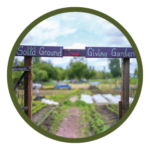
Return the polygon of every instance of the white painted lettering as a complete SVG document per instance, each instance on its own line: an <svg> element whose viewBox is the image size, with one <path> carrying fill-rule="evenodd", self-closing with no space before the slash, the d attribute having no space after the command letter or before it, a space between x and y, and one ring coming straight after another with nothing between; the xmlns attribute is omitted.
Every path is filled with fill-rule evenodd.
<svg viewBox="0 0 150 150"><path fill-rule="evenodd" d="M44 51L41 50L45 48L44 47L40 47L39 52L40 55L44 55Z"/></svg>
<svg viewBox="0 0 150 150"><path fill-rule="evenodd" d="M93 49L92 48L88 48L88 53L87 51L88 55L88 56L92 56L92 52L89 51Z"/></svg>
<svg viewBox="0 0 150 150"><path fill-rule="evenodd" d="M113 56L116 56L116 52L113 51L117 49L115 48L113 48L111 52L112 57Z"/></svg>
<svg viewBox="0 0 150 150"><path fill-rule="evenodd" d="M19 48L23 48L23 46L19 46L18 50L17 51L17 55L22 55L22 50Z"/></svg>

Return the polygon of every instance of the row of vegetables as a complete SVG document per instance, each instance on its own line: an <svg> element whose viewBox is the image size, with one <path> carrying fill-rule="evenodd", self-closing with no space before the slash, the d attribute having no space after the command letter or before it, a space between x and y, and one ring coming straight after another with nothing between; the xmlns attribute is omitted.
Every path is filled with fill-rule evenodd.
<svg viewBox="0 0 150 150"><path fill-rule="evenodd" d="M76 95L78 95L82 92L77 89L76 89L67 94L65 93L63 93L55 95L56 94L46 96L47 99L52 100L61 104L66 99L68 99ZM48 106L47 105L47 104L41 102L43 101L39 100L37 101L33 101L32 106L32 114L34 114L40 110L44 107Z"/></svg>
<svg viewBox="0 0 150 150"><path fill-rule="evenodd" d="M101 116L96 110L95 105L91 104L89 104L84 107L80 107L80 108L82 112L80 116L81 116L81 122L84 122L85 125L82 126L84 126L81 130L82 136L90 136L101 133L102 132L103 132L109 128L111 126L105 125L105 124L101 118Z"/></svg>
<svg viewBox="0 0 150 150"><path fill-rule="evenodd" d="M83 128L79 130L81 130L81 137L91 136L103 132L109 128L111 127L107 125L106 126L102 119L101 115L97 112L94 104L87 104L86 102L79 100L78 100L73 103L68 99L76 95L78 95L78 99L82 98L81 97L81 94L83 91L76 89L72 91L69 94L63 93L55 95L50 95L46 96L47 99L51 99L51 100L59 102L59 105L55 106L45 114L45 115L37 124L37 125L46 130L51 130L50 132L55 133L55 132L58 128L60 124L60 121L66 116L65 111L67 109L70 107L75 106L79 108L81 112L80 116L81 120L80 122L83 123ZM33 101L32 106L32 114L34 114L40 110L48 105L39 101ZM108 104L106 105L108 109L117 114L118 112L117 108L113 105L115 104ZM50 117L54 119L50 119L51 121L51 125L50 129L48 129L48 127L43 124L46 119ZM91 94L89 89L89 91L85 91L88 93L86 94Z"/></svg>

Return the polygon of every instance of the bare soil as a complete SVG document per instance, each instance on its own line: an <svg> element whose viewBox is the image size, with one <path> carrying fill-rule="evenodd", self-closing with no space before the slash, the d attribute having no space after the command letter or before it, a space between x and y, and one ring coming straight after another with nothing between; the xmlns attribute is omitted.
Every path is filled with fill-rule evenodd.
<svg viewBox="0 0 150 150"><path fill-rule="evenodd" d="M95 90L91 90L91 91L93 95L96 94L110 94L117 95L121 95L121 90L119 89L105 90L99 90L93 89Z"/></svg>
<svg viewBox="0 0 150 150"><path fill-rule="evenodd" d="M44 89L46 90L39 90L39 94L38 95L41 96L49 95L54 94L59 94L64 93L68 94L72 92L72 90L69 90L65 89L67 90L62 89L58 90L48 90ZM18 89L20 90L16 90L21 93L22 96L24 94L24 90L22 89ZM35 89L33 89L32 94L34 97L36 94L35 93Z"/></svg>
<svg viewBox="0 0 150 150"><path fill-rule="evenodd" d="M71 98L70 99L71 102L76 102L74 101L78 100L78 96L77 95Z"/></svg>
<svg viewBox="0 0 150 150"><path fill-rule="evenodd" d="M34 114L32 116L32 121L36 124L40 121L49 110L53 107L56 107L52 105L49 105L45 107L40 110Z"/></svg>
<svg viewBox="0 0 150 150"><path fill-rule="evenodd" d="M101 118L104 122L105 125L109 125L110 127L117 123L118 121L118 114L115 113L108 109L106 105L96 105L96 109L100 114L102 118Z"/></svg>
<svg viewBox="0 0 150 150"><path fill-rule="evenodd" d="M99 89L94 89L92 90L91 91L92 95L99 94L108 94L117 95L121 95L121 89L106 89L102 90L104 89L98 90ZM131 97L136 94L136 90L131 90L130 89L129 94Z"/></svg>
<svg viewBox="0 0 150 150"><path fill-rule="evenodd" d="M69 138L78 138L80 134L79 129L81 128L79 122L80 116L79 118L80 114L80 110L76 107L72 107L70 108L67 110L66 110L68 114L68 117L64 118L60 125L60 126L57 132L56 133L57 137L58 136Z"/></svg>

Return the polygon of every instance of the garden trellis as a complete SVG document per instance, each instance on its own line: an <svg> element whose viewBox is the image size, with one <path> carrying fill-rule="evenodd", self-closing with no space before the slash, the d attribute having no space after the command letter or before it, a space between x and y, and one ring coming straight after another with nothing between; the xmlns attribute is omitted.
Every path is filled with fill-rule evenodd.
<svg viewBox="0 0 150 150"><path fill-rule="evenodd" d="M121 101L119 101L119 120L124 115L129 108L129 74L130 58L136 58L136 57L132 48L128 47L85 47L85 49L63 49L63 47L55 46L36 46L20 45L16 53L16 56L24 56L24 66L13 67L11 71L24 71L24 72L21 76L17 82L14 87L14 92L19 85L22 79L24 78L24 107L22 107L22 108L30 119L32 120L32 57L58 57L62 58L63 57L75 56L89 58L122 58L121 63L122 78L121 81Z"/></svg>

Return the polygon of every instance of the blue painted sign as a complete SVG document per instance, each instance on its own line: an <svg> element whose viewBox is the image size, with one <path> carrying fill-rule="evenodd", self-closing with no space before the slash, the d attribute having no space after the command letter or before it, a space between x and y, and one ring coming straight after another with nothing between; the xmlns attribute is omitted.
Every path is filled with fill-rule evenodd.
<svg viewBox="0 0 150 150"><path fill-rule="evenodd" d="M136 58L136 57L132 48L114 47L86 47L85 50L85 57L90 58Z"/></svg>
<svg viewBox="0 0 150 150"><path fill-rule="evenodd" d="M63 47L51 46L30 46L20 45L16 53L16 56L25 56L40 57L63 57Z"/></svg>

